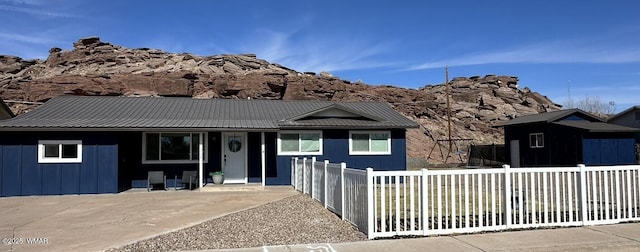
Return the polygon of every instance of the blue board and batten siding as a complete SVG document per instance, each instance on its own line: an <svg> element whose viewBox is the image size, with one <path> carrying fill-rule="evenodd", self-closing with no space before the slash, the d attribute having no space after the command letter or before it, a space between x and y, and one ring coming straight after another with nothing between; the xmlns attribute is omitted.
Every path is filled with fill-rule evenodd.
<svg viewBox="0 0 640 252"><path fill-rule="evenodd" d="M0 143L0 196L41 195L110 193L118 193L118 151L117 138L108 135L97 133L90 133L67 135L60 133L39 134L35 133L26 134L20 133L2 133ZM82 163L76 163L42 164L38 163L38 155L37 150L38 140L82 140Z"/></svg>
<svg viewBox="0 0 640 252"><path fill-rule="evenodd" d="M505 134L506 154L511 160L511 148L512 140L518 140L520 153L519 152L520 167L565 166L574 166L578 164L593 165L616 165L635 164L634 142L633 133L622 132L591 133L586 130L549 123L537 123L539 124L505 126ZM534 133L543 133L544 142L543 147L531 147L530 135ZM570 120L580 120L579 116L571 116Z"/></svg>
<svg viewBox="0 0 640 252"><path fill-rule="evenodd" d="M42 195L110 193L116 193L136 186L136 182L144 184L147 170L163 170L170 181L176 175L181 174L181 170L194 169L198 166L194 164L176 165L157 165L141 164L141 132L119 133L75 132L71 133L61 132L22 133L16 132L0 133L0 196ZM391 130L391 155L349 155L349 130L323 130L323 155L316 156L318 160L331 160L331 162L346 162L349 168L363 169L371 167L377 170L406 170L406 150L405 129ZM42 164L38 163L38 140L82 140L82 163L62 163ZM268 131L265 135L266 155L266 185L290 184L290 156L277 156L277 133ZM260 133L250 132L248 136L248 176L250 181L258 182L261 175L260 148ZM220 169L220 133L210 132L209 147L209 161L205 166L205 173ZM170 187L174 184L168 181Z"/></svg>
<svg viewBox="0 0 640 252"><path fill-rule="evenodd" d="M329 160L333 163L338 163L343 162L347 163L348 168L363 169L370 167L376 170L406 170L406 141L405 137L406 131L404 128L399 130L391 130L391 155L349 155L349 130L323 130L323 154L315 156L318 160ZM267 184L278 185L291 184L291 158L295 156L285 155L279 155L277 158L277 177L273 178L267 178Z"/></svg>
<svg viewBox="0 0 640 252"><path fill-rule="evenodd" d="M603 138L585 138L583 141L583 150L584 164L589 165L627 164L636 164L634 146L635 142L633 138L611 138L607 139Z"/></svg>

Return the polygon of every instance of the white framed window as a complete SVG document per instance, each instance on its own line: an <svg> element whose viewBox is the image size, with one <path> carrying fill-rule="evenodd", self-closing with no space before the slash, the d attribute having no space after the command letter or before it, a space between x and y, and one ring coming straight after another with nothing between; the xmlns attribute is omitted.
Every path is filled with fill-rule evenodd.
<svg viewBox="0 0 640 252"><path fill-rule="evenodd" d="M530 147L531 148L544 148L544 134L542 133L531 133L530 135L529 133Z"/></svg>
<svg viewBox="0 0 640 252"><path fill-rule="evenodd" d="M282 131L278 132L277 147L278 151L278 155L322 155L323 145L322 131Z"/></svg>
<svg viewBox="0 0 640 252"><path fill-rule="evenodd" d="M390 131L349 131L349 155L391 155L391 135Z"/></svg>
<svg viewBox="0 0 640 252"><path fill-rule="evenodd" d="M204 155L202 160L207 163L208 157L208 148L207 133L177 132L143 132L142 157L142 163L197 163L199 160L199 145L200 135L202 135L204 143L203 148Z"/></svg>
<svg viewBox="0 0 640 252"><path fill-rule="evenodd" d="M82 140L38 140L38 163L82 163Z"/></svg>

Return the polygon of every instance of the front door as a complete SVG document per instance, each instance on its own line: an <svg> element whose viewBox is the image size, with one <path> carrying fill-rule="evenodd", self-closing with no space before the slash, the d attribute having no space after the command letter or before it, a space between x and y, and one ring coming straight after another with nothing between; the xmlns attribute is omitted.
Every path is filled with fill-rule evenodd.
<svg viewBox="0 0 640 252"><path fill-rule="evenodd" d="M510 151L511 167L518 168L516 167L520 167L520 149L519 140L511 140L510 143Z"/></svg>
<svg viewBox="0 0 640 252"><path fill-rule="evenodd" d="M247 183L247 149L246 132L225 132L223 135L222 147L223 151L222 164L224 175L224 184L233 183Z"/></svg>

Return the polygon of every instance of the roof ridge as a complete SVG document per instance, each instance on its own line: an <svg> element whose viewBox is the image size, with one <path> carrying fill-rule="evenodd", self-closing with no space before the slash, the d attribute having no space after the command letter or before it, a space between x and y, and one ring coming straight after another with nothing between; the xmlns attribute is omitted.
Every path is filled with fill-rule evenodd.
<svg viewBox="0 0 640 252"><path fill-rule="evenodd" d="M213 98L201 98L182 96L109 96L97 95L93 96L89 95L61 95L50 98L50 100L55 99L67 99L71 98L76 99L182 99L201 100L205 101L210 100L235 101L254 101L277 102L316 102L321 103L344 104L373 103L375 104L380 103L389 104L385 101L373 101L369 100L361 101L344 101L322 100L307 99L293 100L271 99L258 99L254 98L248 99L224 98L217 97Z"/></svg>

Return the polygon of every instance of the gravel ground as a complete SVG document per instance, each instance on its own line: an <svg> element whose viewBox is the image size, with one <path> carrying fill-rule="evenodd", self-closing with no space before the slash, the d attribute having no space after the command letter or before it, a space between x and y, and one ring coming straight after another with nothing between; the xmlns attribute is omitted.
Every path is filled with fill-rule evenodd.
<svg viewBox="0 0 640 252"><path fill-rule="evenodd" d="M184 250L242 248L275 245L321 243L333 243L366 240L366 235L360 232L348 222L342 220L334 214L323 208L321 204L307 196L301 194L248 210L235 213L180 230L155 237L124 246L110 251L161 251Z"/></svg>

